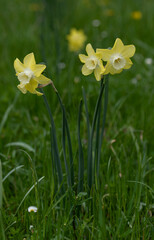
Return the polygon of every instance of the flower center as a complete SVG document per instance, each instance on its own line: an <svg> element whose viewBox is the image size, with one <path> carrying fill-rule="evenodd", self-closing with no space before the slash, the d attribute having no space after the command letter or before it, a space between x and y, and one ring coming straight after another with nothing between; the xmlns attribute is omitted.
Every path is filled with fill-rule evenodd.
<svg viewBox="0 0 154 240"><path fill-rule="evenodd" d="M120 54L116 54L111 57L111 62L113 66L116 70L120 70L120 69L124 68L126 60L125 62L125 60Z"/></svg>
<svg viewBox="0 0 154 240"><path fill-rule="evenodd" d="M90 70L94 70L98 64L98 60L95 56L91 56L86 62L87 63L85 63L88 69Z"/></svg>
<svg viewBox="0 0 154 240"><path fill-rule="evenodd" d="M28 68L26 68L23 72L19 73L18 76L19 81L23 84L25 84L29 83L31 79L34 75L32 70Z"/></svg>

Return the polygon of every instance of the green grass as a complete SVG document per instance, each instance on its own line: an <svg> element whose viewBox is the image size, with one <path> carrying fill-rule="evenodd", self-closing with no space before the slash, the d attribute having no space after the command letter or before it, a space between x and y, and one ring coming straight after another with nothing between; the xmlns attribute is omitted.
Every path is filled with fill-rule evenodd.
<svg viewBox="0 0 154 240"><path fill-rule="evenodd" d="M154 59L152 65L145 65L145 58L154 58L154 34L153 30L154 16L154 4L152 0L147 1L139 0L135 1L131 0L127 2L122 0L114 1L94 1L48 0L40 1L20 0L8 1L0 0L0 14L1 18L0 25L1 34L0 41L0 129L0 157L2 169L2 175L0 171L0 239L52 239L56 240L63 239L121 239L136 240L140 239L147 240L152 239L154 234L152 214L153 208L153 170L154 140L153 136L154 126L154 113L153 109L154 95L153 81L154 71ZM82 193L77 193L78 185L78 153L82 154L77 144L81 140L85 165L87 156L87 125L84 104L81 112L80 133L80 140L79 135L78 109L82 96L82 86L86 92L90 123L93 116L96 101L99 93L100 85L92 75L85 77L81 74L81 64L78 58L78 54L69 52L66 37L72 27L83 29L87 37L87 43L91 42L94 48L106 48L113 45L115 38L120 37L125 44L134 44L136 48L136 53L133 59L133 65L131 69L120 74L111 76L109 80L109 95L104 137L102 146L98 189L93 188L89 197L85 181ZM23 95L16 87L18 83L13 66L13 61L17 56L21 61L29 52L35 52L36 62L47 62L46 76L52 79L59 92L66 110L66 114L69 126L71 139L75 173L75 184L73 189L67 187L67 175L63 174L63 183L66 189L65 193L61 195L61 189L55 192L58 187L54 181L54 171L52 164L50 141L50 120L44 105L43 98L29 94ZM66 173L62 151L62 113L58 99L51 86L47 86L44 90L49 102L56 127L57 139L63 173ZM131 19L131 13L136 10L141 11L143 15L142 19L137 21ZM28 213L27 208L32 205L38 206L38 213ZM45 7L34 12L34 3L41 3ZM95 19L99 19L101 23L99 27L93 27L91 22ZM114 16L106 16L106 11L111 8L114 12ZM64 62L66 66L63 70L58 68L58 62ZM34 226L33 230L29 230L30 225ZM83 175L87 178L86 169ZM80 52L85 53L84 47ZM68 156L68 147L65 152Z"/></svg>

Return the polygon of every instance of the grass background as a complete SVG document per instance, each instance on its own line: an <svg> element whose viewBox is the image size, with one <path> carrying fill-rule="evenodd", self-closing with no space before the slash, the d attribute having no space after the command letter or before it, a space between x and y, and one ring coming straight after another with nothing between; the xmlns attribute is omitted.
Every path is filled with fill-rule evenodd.
<svg viewBox="0 0 154 240"><path fill-rule="evenodd" d="M0 157L2 164L3 179L14 168L23 166L12 173L3 183L3 200L1 232L5 231L5 239L65 239L152 239L153 228L152 217L152 198L154 141L153 137L154 123L154 91L153 86L154 66L145 64L145 58L154 58L154 14L154 4L152 0L122 1L81 0L77 1L47 0L42 1L18 0L0 1L0 30L1 34L0 39L0 125ZM90 214L88 209L91 202L86 194L77 197L75 191L67 190L65 203L60 197L54 198L53 193L54 186L52 174L50 147L50 124L42 98L34 95L20 93L16 87L18 83L13 66L13 61L17 56L21 61L29 52L34 52L37 62L47 62L46 75L52 79L61 96L66 108L72 138L75 166L78 167L77 121L77 107L82 96L81 89L84 85L88 99L88 105L91 119L94 110L94 106L98 95L100 84L96 82L93 76L85 77L81 74L81 64L78 58L78 53L69 52L66 37L72 27L83 29L87 37L87 43L90 42L94 48L103 48L112 47L115 40L118 36L126 44L134 44L136 48L136 53L133 59L133 67L128 71L110 77L109 86L109 100L104 140L102 148L101 170L100 179L101 186L99 192L93 192L94 213ZM60 152L61 150L61 126L62 116L57 99L51 87L47 87L45 91L50 103L56 126ZM82 140L85 153L87 148L86 141L87 137L85 115L83 111ZM11 142L24 142L35 150L30 152L27 148L5 146ZM18 211L21 202L27 192L35 182L36 178L40 179L42 176L46 176L39 184L37 189L33 189L24 200ZM38 214L29 214L26 209L30 206L39 204ZM132 12L137 10L142 12L142 19L136 20L131 18ZM78 205L82 205L80 216L76 211L75 230L72 209L76 209ZM100 26L94 27L91 22L95 19L100 20ZM19 149L24 149L31 155L32 163L26 154ZM64 69L58 68L61 62L66 64ZM29 225L34 225L34 232L29 230ZM85 53L84 49L79 52ZM112 143L113 138L117 141Z"/></svg>

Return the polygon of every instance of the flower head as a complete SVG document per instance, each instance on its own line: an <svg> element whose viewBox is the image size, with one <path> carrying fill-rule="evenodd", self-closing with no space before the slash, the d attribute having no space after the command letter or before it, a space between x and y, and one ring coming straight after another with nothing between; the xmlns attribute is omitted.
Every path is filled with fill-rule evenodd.
<svg viewBox="0 0 154 240"><path fill-rule="evenodd" d="M129 69L132 65L133 64L131 60L130 59L135 53L135 46L133 45L127 45L125 46L119 38L117 38L114 45L112 49L97 49L97 52L101 54L102 56L103 61L106 61L107 63L105 67L105 71L104 74L109 74L107 73L115 74L119 73L124 69Z"/></svg>
<svg viewBox="0 0 154 240"><path fill-rule="evenodd" d="M133 11L131 14L131 18L135 20L140 20L142 17L142 12L138 11Z"/></svg>
<svg viewBox="0 0 154 240"><path fill-rule="evenodd" d="M101 54L96 52L96 54L90 43L86 45L86 51L88 56L87 56L83 54L79 54L80 61L84 64L82 68L82 74L86 76L94 72L95 77L97 81L101 80L101 75L104 73L105 69L102 63L101 56Z"/></svg>
<svg viewBox="0 0 154 240"><path fill-rule="evenodd" d="M67 39L69 44L69 50L72 51L76 51L80 50L83 46L86 40L86 36L82 30L78 30L74 28L73 27L70 31L70 33L71 34L67 35Z"/></svg>
<svg viewBox="0 0 154 240"><path fill-rule="evenodd" d="M36 94L39 96L43 94L39 92L35 89L37 88L39 84L47 84L51 82L51 80L41 74L44 70L47 67L43 64L36 64L34 55L35 54L31 53L27 55L26 55L22 64L18 58L16 58L14 62L14 66L16 73L17 76L20 83L17 87L18 87L21 92L25 94L28 90L31 93Z"/></svg>
<svg viewBox="0 0 154 240"><path fill-rule="evenodd" d="M37 207L33 206L29 206L31 207L28 207L28 212L37 212L38 208L37 210Z"/></svg>

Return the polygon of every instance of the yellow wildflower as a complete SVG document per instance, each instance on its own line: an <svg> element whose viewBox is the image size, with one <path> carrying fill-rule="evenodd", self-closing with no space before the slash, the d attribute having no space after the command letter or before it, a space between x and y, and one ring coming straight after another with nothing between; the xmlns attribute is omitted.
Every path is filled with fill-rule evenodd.
<svg viewBox="0 0 154 240"><path fill-rule="evenodd" d="M135 20L140 20L142 17L142 13L139 11L133 11L131 15L131 17Z"/></svg>
<svg viewBox="0 0 154 240"><path fill-rule="evenodd" d="M20 83L17 87L18 87L21 92L25 94L26 94L28 90L31 93L36 94L39 96L43 94L35 90L37 88L39 84L47 84L51 82L51 80L41 74L44 70L47 67L43 64L36 64L34 55L35 54L31 53L27 55L26 55L22 64L18 58L16 58L14 62L14 66L16 73L17 76Z"/></svg>
<svg viewBox="0 0 154 240"><path fill-rule="evenodd" d="M73 27L70 31L70 33L71 34L67 35L67 39L69 44L69 50L72 51L76 51L80 50L83 46L86 40L86 36L82 30L78 30L74 28Z"/></svg>
<svg viewBox="0 0 154 240"><path fill-rule="evenodd" d="M88 55L89 56L87 56L83 54L79 54L80 61L84 64L82 68L82 74L86 76L94 72L95 77L97 81L101 80L101 75L104 73L105 69L102 63L101 56L101 54L96 52L96 54L90 43L86 45L86 51Z"/></svg>
<svg viewBox="0 0 154 240"><path fill-rule="evenodd" d="M103 61L106 61L107 63L105 67L105 71L104 74L109 74L107 73L115 74L119 73L124 69L129 69L132 65L133 64L131 60L130 59L135 53L135 46L133 45L127 45L125 46L119 38L117 38L113 47L111 50L107 49L97 49L97 52L101 54L102 56Z"/></svg>

